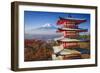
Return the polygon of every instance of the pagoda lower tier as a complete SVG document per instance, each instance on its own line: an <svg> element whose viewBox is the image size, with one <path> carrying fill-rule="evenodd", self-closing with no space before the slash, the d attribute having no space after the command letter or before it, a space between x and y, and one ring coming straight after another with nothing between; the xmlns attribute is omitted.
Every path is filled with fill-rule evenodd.
<svg viewBox="0 0 100 73"><path fill-rule="evenodd" d="M73 39L62 37L58 38L53 39L58 42L60 46L61 45L64 46L62 47L66 49L69 48L79 48L80 44L79 46L79 42L84 42L88 40L85 40Z"/></svg>
<svg viewBox="0 0 100 73"><path fill-rule="evenodd" d="M68 49L63 49L63 47L61 46L55 46L53 47L54 53L52 55L52 59L55 60L62 60L73 59L77 59L81 58L81 53L79 51L73 50L66 48Z"/></svg>

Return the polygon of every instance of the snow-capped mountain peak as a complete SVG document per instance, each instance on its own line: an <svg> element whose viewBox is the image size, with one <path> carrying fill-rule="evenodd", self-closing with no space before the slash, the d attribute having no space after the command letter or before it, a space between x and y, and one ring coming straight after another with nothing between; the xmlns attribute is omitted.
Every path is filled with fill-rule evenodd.
<svg viewBox="0 0 100 73"><path fill-rule="evenodd" d="M26 31L25 38L30 39L34 39L32 38L37 39L46 39L46 40L50 39L54 39L56 37L60 36L62 34L56 33L57 27L51 24L45 24L35 29L32 29L28 31Z"/></svg>
<svg viewBox="0 0 100 73"><path fill-rule="evenodd" d="M43 25L41 26L43 27L52 27L52 25L48 23L47 23Z"/></svg>
<svg viewBox="0 0 100 73"><path fill-rule="evenodd" d="M39 27L34 29L30 29L29 31L26 31L26 33L33 34L53 34L51 35L56 34L57 34L56 31L57 30L56 26L55 26L51 24L45 24Z"/></svg>

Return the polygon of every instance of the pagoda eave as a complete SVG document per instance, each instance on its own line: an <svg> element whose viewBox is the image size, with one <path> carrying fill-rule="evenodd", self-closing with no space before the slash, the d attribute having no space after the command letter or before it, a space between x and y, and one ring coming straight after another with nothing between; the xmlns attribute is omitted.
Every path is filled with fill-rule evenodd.
<svg viewBox="0 0 100 73"><path fill-rule="evenodd" d="M55 41L67 42L76 42L85 41L83 40L75 39L71 39L62 37L58 38L55 38Z"/></svg>
<svg viewBox="0 0 100 73"><path fill-rule="evenodd" d="M62 46L55 46L53 47L54 51L55 54L60 53L58 54L63 55L74 54L80 54L80 52L75 50L65 49L62 48Z"/></svg>
<svg viewBox="0 0 100 73"><path fill-rule="evenodd" d="M80 32L87 32L87 29L75 29L65 28L67 29L58 28L57 32L69 31L73 31Z"/></svg>
<svg viewBox="0 0 100 73"><path fill-rule="evenodd" d="M61 16L57 23L57 25L63 25L63 23L67 23L72 22L76 24L79 24L85 22L87 21L85 19L81 19L69 18L64 19L66 18L61 18Z"/></svg>
<svg viewBox="0 0 100 73"><path fill-rule="evenodd" d="M60 40L56 40L59 42L71 43L72 42L72 43L77 42L86 42L82 40L75 41L68 41Z"/></svg>

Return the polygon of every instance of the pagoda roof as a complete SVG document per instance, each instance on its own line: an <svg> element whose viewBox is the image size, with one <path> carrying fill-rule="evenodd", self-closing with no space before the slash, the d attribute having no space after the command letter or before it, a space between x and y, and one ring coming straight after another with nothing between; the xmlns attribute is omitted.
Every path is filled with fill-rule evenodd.
<svg viewBox="0 0 100 73"><path fill-rule="evenodd" d="M75 18L69 17L65 18L59 17L59 19L57 23L59 25L64 23L65 22L74 22L75 24L79 24L87 21L86 20L86 19Z"/></svg>
<svg viewBox="0 0 100 73"><path fill-rule="evenodd" d="M57 53L63 50L63 47L61 46L53 46L54 53Z"/></svg>
<svg viewBox="0 0 100 73"><path fill-rule="evenodd" d="M62 37L57 38L53 39L56 41L67 42L82 42L86 40L77 39L73 39Z"/></svg>
<svg viewBox="0 0 100 73"><path fill-rule="evenodd" d="M79 20L83 20L82 21L86 19L79 18L75 18L71 17L64 18L60 17L60 19L71 20L77 20L75 21Z"/></svg>
<svg viewBox="0 0 100 73"><path fill-rule="evenodd" d="M82 40L74 39L64 38L59 41L66 42L74 42L72 41L78 42Z"/></svg>
<svg viewBox="0 0 100 73"><path fill-rule="evenodd" d="M72 31L83 32L87 32L87 29L78 28L72 29L74 28L58 28L58 32L65 31Z"/></svg>
<svg viewBox="0 0 100 73"><path fill-rule="evenodd" d="M53 46L54 52L55 54L60 53L58 54L63 55L74 54L80 54L80 52L75 50L65 49L64 49L60 46Z"/></svg>
<svg viewBox="0 0 100 73"><path fill-rule="evenodd" d="M60 55L64 55L73 54L81 54L79 51L67 49L65 49L61 51L60 54Z"/></svg>

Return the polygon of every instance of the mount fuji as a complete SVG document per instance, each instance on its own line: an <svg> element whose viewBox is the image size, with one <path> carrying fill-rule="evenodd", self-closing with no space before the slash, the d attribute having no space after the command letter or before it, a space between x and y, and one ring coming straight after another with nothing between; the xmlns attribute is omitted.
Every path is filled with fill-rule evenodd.
<svg viewBox="0 0 100 73"><path fill-rule="evenodd" d="M56 30L57 32L57 27L51 24L45 24L40 27L26 31L25 34L25 39L39 39L44 40L53 39L57 37L61 36L61 33L57 33Z"/></svg>
<svg viewBox="0 0 100 73"><path fill-rule="evenodd" d="M52 25L48 23L43 25L41 26L43 27L52 27Z"/></svg>
<svg viewBox="0 0 100 73"><path fill-rule="evenodd" d="M51 24L48 23L43 25L39 28L36 29L55 29L56 31L57 27Z"/></svg>

